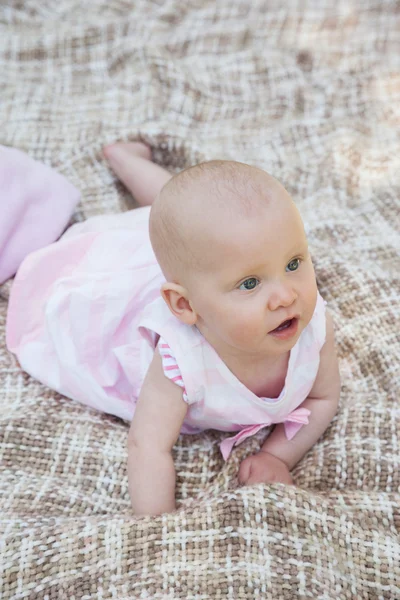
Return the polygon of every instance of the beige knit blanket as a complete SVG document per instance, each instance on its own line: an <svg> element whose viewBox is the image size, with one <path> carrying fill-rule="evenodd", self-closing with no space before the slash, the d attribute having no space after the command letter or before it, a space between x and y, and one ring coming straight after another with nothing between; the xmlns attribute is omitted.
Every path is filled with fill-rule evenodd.
<svg viewBox="0 0 400 600"><path fill-rule="evenodd" d="M82 200L75 219L132 208L132 198L114 178L101 154L102 145L113 141L142 139L153 146L156 160L174 171L204 159L231 158L263 167L282 181L299 205L306 224L320 289L334 316L343 386L339 413L322 439L311 449L293 472L298 488L274 485L239 488L235 478L240 460L258 448L265 433L238 447L225 465L217 447L224 434L213 432L180 438L174 452L178 476L178 512L156 518L135 519L131 514L126 473L127 423L94 412L60 396L25 375L5 348L4 335L8 286L0 287L0 598L5 599L210 599L400 599L400 519L399 426L400 420L399 317L400 19L399 2L387 0L104 0L3 0L0 7L0 143L21 149L56 168L81 190Z"/></svg>

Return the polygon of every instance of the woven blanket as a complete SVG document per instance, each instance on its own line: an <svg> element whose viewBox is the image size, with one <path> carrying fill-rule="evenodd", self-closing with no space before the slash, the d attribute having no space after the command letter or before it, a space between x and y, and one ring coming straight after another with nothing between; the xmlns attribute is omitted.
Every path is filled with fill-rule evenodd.
<svg viewBox="0 0 400 600"><path fill-rule="evenodd" d="M217 446L226 434L210 431L198 436L181 436L173 452L177 471L177 512L155 518L134 518L130 508L126 471L128 423L90 410L51 391L26 375L6 350L4 334L9 283L0 289L0 597L18 599L248 599L400 599L400 417L399 236L400 14L398 2L389 0L188 0L98 0L86 3L73 0L3 0L0 9L0 144L17 147L58 170L80 190L83 198L73 219L133 208L132 198L112 174L101 154L102 146L115 140L143 140L153 147L155 160L174 172L205 159L229 158L260 166L281 180L298 204L304 218L321 293L327 301L334 318L342 382L341 407L330 428L294 469L295 488L279 485L237 486L236 474L241 460L260 447L265 431L237 448L225 464Z"/></svg>

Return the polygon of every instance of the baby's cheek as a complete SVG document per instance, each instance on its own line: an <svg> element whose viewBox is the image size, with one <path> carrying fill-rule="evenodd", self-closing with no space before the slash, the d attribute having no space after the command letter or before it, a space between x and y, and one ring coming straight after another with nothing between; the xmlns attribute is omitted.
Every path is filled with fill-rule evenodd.
<svg viewBox="0 0 400 600"><path fill-rule="evenodd" d="M242 315L236 312L232 317L231 336L233 340L240 344L246 344L254 342L255 338L260 335L262 324L258 323L255 318L248 314Z"/></svg>

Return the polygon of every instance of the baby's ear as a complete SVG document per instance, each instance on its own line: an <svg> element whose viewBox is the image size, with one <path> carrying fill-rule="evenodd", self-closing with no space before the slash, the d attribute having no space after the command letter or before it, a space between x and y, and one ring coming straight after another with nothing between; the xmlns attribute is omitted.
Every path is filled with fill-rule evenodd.
<svg viewBox="0 0 400 600"><path fill-rule="evenodd" d="M161 289L161 293L163 298L173 315L179 319L183 323L189 325L194 325L197 320L197 314L194 310L188 298L187 290L182 286L176 283L166 282Z"/></svg>

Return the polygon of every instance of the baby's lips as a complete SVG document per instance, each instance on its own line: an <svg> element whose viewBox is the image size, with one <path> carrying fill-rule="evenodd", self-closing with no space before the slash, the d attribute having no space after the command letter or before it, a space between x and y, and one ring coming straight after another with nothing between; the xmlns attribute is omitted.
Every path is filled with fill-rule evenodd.
<svg viewBox="0 0 400 600"><path fill-rule="evenodd" d="M275 331L285 323L294 319L298 320L299 319L299 315L294 315L292 316L287 318L283 320L273 329L268 332L269 333L271 333Z"/></svg>
<svg viewBox="0 0 400 600"><path fill-rule="evenodd" d="M295 336L298 331L298 319L295 317L290 320L286 320L281 323L277 328L268 333L270 335L279 340L284 341L288 340ZM287 325L283 327L282 326L285 322Z"/></svg>

